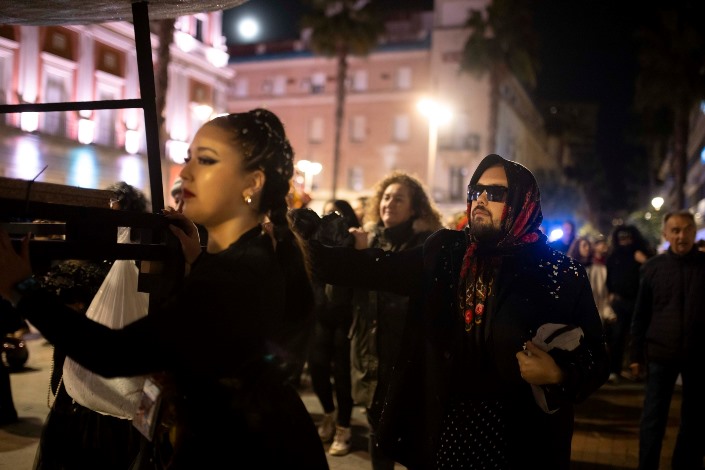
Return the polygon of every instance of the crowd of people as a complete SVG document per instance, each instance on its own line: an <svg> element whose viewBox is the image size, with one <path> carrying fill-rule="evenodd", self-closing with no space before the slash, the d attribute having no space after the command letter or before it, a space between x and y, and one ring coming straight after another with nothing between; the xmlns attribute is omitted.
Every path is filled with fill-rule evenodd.
<svg viewBox="0 0 705 470"><path fill-rule="evenodd" d="M203 125L192 139L185 165L171 191L175 204L162 210L182 248L186 276L167 302L150 306L137 290L135 261L117 262L78 288L82 281L74 279L76 298L50 287L57 270L42 272L29 263L29 238L16 252L7 234L0 232L0 292L10 311L35 327L56 347L50 409L35 462L35 469L112 468L116 469L212 468L236 454L253 456L263 468L328 468L326 455L344 456L352 449L352 407L363 406L368 422L371 469L393 469L396 461L411 469L516 468L520 466L569 469L574 407L604 384L645 378L646 394L640 433L640 468L656 468L673 388L679 373L684 381L682 423L673 459L675 468L693 468L703 457L705 405L699 397L705 383L698 368L704 355L705 257L695 246L695 220L689 212L675 211L664 218L664 236L671 248L658 255L634 226L619 226L607 237L585 237L571 220L564 223L563 237L550 244L543 232L540 190L530 169L497 155L487 155L476 168L467 187L467 211L447 226L424 185L413 175L395 170L378 182L370 198L327 201L320 214L308 208L290 208L294 154L278 116L263 108L219 117ZM299 398L290 372L305 363L324 415L316 423ZM113 209L144 211L143 194L121 182L114 187ZM213 337L207 352L191 348L193 324L208 324ZM0 418L10 423L17 418L3 378ZM104 293L133 280L116 298ZM123 242L136 241L123 232Z"/></svg>

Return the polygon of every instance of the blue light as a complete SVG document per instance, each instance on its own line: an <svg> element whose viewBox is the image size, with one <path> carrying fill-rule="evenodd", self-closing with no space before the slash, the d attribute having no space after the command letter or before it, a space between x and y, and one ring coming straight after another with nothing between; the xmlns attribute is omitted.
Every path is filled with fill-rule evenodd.
<svg viewBox="0 0 705 470"><path fill-rule="evenodd" d="M98 174L96 162L96 155L91 147L79 147L72 149L69 153L69 161L68 184L72 186L87 188L96 188L98 179Z"/></svg>
<svg viewBox="0 0 705 470"><path fill-rule="evenodd" d="M705 148L704 146L701 150L701 151L700 157L701 163L705 164Z"/></svg>
<svg viewBox="0 0 705 470"><path fill-rule="evenodd" d="M563 230L560 228L556 228L552 230L551 231L547 241L552 242L561 238L562 238L563 234Z"/></svg>

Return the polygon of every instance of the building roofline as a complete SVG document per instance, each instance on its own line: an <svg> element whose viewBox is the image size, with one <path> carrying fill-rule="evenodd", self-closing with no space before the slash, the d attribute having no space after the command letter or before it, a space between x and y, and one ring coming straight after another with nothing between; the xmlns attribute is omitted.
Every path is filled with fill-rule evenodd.
<svg viewBox="0 0 705 470"><path fill-rule="evenodd" d="M233 65L247 63L262 62L271 61L321 57L310 50L306 49L307 50L279 52L268 54L268 53L243 56L238 56L231 53L228 64ZM431 45L431 41L430 36L422 40L418 41L403 42L381 45L375 48L371 53L372 54L412 51L417 51L430 49Z"/></svg>

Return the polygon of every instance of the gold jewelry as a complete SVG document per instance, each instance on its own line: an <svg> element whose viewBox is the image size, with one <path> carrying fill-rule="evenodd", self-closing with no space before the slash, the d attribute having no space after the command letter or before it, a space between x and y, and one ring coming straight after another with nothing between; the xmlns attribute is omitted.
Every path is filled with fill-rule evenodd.
<svg viewBox="0 0 705 470"><path fill-rule="evenodd" d="M252 202L252 197L248 195L243 197L244 202L249 206L251 206Z"/></svg>

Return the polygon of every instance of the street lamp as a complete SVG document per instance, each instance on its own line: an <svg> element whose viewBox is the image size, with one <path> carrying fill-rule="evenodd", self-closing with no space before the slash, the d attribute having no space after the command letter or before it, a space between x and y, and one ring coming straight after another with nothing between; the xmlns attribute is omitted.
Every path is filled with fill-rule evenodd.
<svg viewBox="0 0 705 470"><path fill-rule="evenodd" d="M423 98L417 104L417 109L428 119L429 125L428 160L427 177L427 183L432 194L433 194L433 187L434 183L437 153L438 129L439 125L449 122L452 117L452 112L450 108L443 104L435 100L428 98Z"/></svg>
<svg viewBox="0 0 705 470"><path fill-rule="evenodd" d="M658 197L654 197L651 201L651 204L654 208L658 212L663 205L665 201L663 197L657 196Z"/></svg>
<svg viewBox="0 0 705 470"><path fill-rule="evenodd" d="M312 189L312 185L313 177L318 174L322 171L322 165L316 162L312 162L308 160L299 160L296 164L296 169L304 174L304 192L310 193Z"/></svg>

